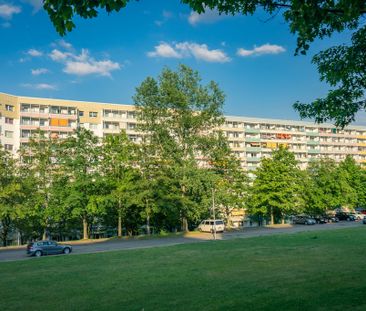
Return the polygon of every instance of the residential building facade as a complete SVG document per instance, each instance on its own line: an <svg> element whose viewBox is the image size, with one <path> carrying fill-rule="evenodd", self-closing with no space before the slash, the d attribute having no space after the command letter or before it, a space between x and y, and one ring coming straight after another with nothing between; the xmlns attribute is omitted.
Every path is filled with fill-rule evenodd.
<svg viewBox="0 0 366 311"><path fill-rule="evenodd" d="M251 172L257 168L262 158L270 156L272 151L280 145L287 146L295 155L300 164L301 168L305 168L309 162L322 157L328 157L338 161L343 160L347 155L351 155L358 164L366 163L366 127L356 126L350 126L344 129L340 129L331 124L315 124L310 122L226 116L225 121L221 128L225 133L234 154L240 159L242 168ZM28 142L30 137L39 129L46 132L52 137L65 138L79 126L84 127L92 131L99 137L119 133L122 129L125 130L130 139L138 143L142 137L136 130L137 121L136 116L136 109L133 105L87 102L68 100L26 97L0 93L0 143L8 150L16 154L20 147Z"/></svg>

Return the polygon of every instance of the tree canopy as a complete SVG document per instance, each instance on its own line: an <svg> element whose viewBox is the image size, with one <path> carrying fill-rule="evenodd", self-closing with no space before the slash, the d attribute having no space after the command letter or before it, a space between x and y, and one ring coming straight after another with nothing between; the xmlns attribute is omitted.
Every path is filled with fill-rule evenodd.
<svg viewBox="0 0 366 311"><path fill-rule="evenodd" d="M302 118L315 118L316 122L320 123L328 121L332 121L338 126L342 127L354 121L357 112L366 108L365 92L366 86L366 67L364 63L366 47L366 27L363 22L363 18L366 13L366 4L364 0L337 0L333 1L325 0L302 1L298 0L181 0L181 2L187 4L195 11L201 14L209 9L216 10L220 14L233 14L252 15L258 10L262 10L273 16L282 13L284 20L289 24L290 32L297 36L297 47L295 53L306 54L315 39L322 39L343 31L353 32L351 44L344 44L326 49L313 57L313 62L318 68L320 79L327 82L332 88L324 98L319 98L310 103L295 102L294 107ZM63 36L75 27L73 20L75 15L85 18L92 18L97 17L100 10L108 12L119 11L128 4L131 0L72 0L68 1L58 0L44 0L44 8L47 12L58 33Z"/></svg>

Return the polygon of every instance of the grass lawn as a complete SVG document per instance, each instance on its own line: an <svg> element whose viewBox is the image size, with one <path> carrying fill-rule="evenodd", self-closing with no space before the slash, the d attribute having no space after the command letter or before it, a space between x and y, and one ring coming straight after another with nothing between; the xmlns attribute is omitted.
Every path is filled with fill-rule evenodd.
<svg viewBox="0 0 366 311"><path fill-rule="evenodd" d="M216 241L167 247L70 256L43 257L25 261L0 263L0 310L202 310L343 310L366 310L366 226L357 228L259 237L226 241Z"/></svg>

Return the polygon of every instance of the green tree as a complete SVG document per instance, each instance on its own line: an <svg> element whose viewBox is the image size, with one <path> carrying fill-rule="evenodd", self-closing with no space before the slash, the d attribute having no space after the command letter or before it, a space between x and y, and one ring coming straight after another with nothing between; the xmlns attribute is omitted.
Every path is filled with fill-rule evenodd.
<svg viewBox="0 0 366 311"><path fill-rule="evenodd" d="M83 238L88 240L90 229L89 227L92 223L94 218L99 216L104 212L100 197L107 192L105 181L100 178L100 160L101 148L98 138L90 131L83 128L78 128L74 133L62 142L61 155L61 165L64 172L68 177L68 181L66 185L68 194L64 204L70 208L73 216L82 220L83 228Z"/></svg>
<svg viewBox="0 0 366 311"><path fill-rule="evenodd" d="M304 206L304 202L302 194L303 190L302 173L298 166L294 154L289 151L285 148L281 146L278 150L273 151L272 158L266 158L261 161L261 165L255 172L256 177L253 183L248 200L248 208L251 213L263 215L270 215L272 224L275 224L275 215L282 218L284 222L285 215L291 213L296 213L302 210Z"/></svg>
<svg viewBox="0 0 366 311"><path fill-rule="evenodd" d="M366 106L365 95L366 70L364 65L366 38L366 27L363 22L366 11L366 5L364 0L338 0L334 1L324 0L305 1L293 0L180 0L188 5L197 13L203 13L208 9L215 9L221 14L232 14L253 15L257 10L266 12L273 16L282 13L284 20L289 24L290 32L297 36L297 46L296 53L305 54L314 40L329 37L334 33L345 32L353 32L351 44L332 47L321 52L313 58L313 63L317 65L321 79L329 83L333 88L325 98L320 98L309 104L297 102L294 106L303 118L314 118L318 122L324 122L331 119L339 126L343 126L353 121L355 114ZM128 4L130 0L105 0L101 1L87 0L73 0L69 1L55 0L44 0L44 7L59 34L64 35L75 27L73 20L75 15L85 18L95 18L100 10L104 10L109 13L120 10Z"/></svg>
<svg viewBox="0 0 366 311"><path fill-rule="evenodd" d="M182 227L184 231L188 230L187 216L195 214L194 209L199 208L195 199L196 189L192 188L196 185L196 176L199 164L197 157L208 157L213 148L206 148L212 145L212 138L206 134L211 132L224 121L222 110L224 95L220 90L217 84L211 81L207 86L201 86L199 74L186 66L181 65L177 72L165 68L157 79L149 77L137 88L134 102L138 109L138 116L140 123L139 129L144 135L146 148L147 162L165 169L168 174L178 182L180 195L180 215L182 222Z"/></svg>
<svg viewBox="0 0 366 311"><path fill-rule="evenodd" d="M43 230L43 239L46 239L49 227L53 221L55 215L55 211L49 204L51 199L53 183L55 178L59 172L59 143L57 139L47 137L45 133L39 130L30 140L28 145L21 149L21 170L24 171L25 179L28 179L28 191L31 191L31 196L28 197L26 204L28 210L25 214L32 215L36 215Z"/></svg>
<svg viewBox="0 0 366 311"><path fill-rule="evenodd" d="M232 212L236 209L241 209L245 208L245 202L247 198L249 185L249 178L240 166L240 161L234 156L226 139L220 131L217 141L214 137L214 145L210 160L211 170L214 173L213 178L213 186L215 193L215 204L220 207L218 210L224 217L228 226L232 226L230 219Z"/></svg>
<svg viewBox="0 0 366 311"><path fill-rule="evenodd" d="M356 191L348 184L348 173L341 169L334 160L326 158L311 162L307 169L310 178L306 188L306 208L313 213L324 213L326 210L333 209L340 206L353 206L356 200Z"/></svg>
<svg viewBox="0 0 366 311"><path fill-rule="evenodd" d="M14 222L18 215L18 208L22 201L24 197L21 188L20 180L16 174L17 169L15 160L9 152L3 149L2 145L0 145L0 237L3 247L7 245L8 236L14 224Z"/></svg>
<svg viewBox="0 0 366 311"><path fill-rule="evenodd" d="M117 212L118 222L117 227L118 237L122 237L122 220L127 214L127 210L136 202L136 185L139 181L139 174L136 168L136 156L137 148L134 143L130 141L124 130L119 135L109 135L104 139L103 148L103 157L101 169L103 173L103 177L106 178L111 188L111 192L106 195L104 199L106 204Z"/></svg>

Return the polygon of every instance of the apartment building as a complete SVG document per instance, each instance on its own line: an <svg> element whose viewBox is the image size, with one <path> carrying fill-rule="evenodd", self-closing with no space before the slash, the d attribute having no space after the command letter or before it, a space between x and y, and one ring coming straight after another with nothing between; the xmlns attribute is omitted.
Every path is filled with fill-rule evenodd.
<svg viewBox="0 0 366 311"><path fill-rule="evenodd" d="M347 155L351 155L358 163L366 163L366 127L350 126L344 129L340 129L331 124L324 124L318 125L310 122L227 116L221 129L225 132L233 153L240 159L242 167L249 171L256 170L262 158L270 156L272 151L280 145L286 146L293 152L301 167L305 168L309 162L322 157L328 157L338 161L343 160ZM22 144L26 144L34 132L40 129L46 132L52 137L65 138L77 127L81 126L91 130L100 137L110 134L118 134L123 128L131 140L139 143L141 136L136 130L136 108L132 105L127 105L66 100L16 96L0 93L0 142L5 148L16 154Z"/></svg>

